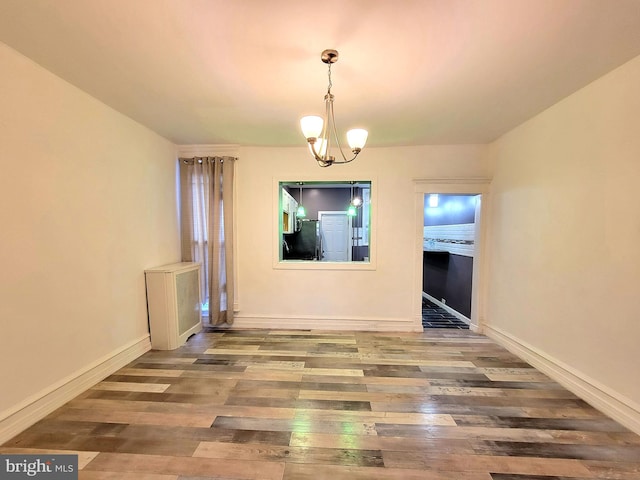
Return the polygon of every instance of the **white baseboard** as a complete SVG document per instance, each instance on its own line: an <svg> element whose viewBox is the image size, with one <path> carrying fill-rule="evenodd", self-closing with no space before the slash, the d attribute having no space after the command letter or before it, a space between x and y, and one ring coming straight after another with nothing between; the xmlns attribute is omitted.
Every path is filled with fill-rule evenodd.
<svg viewBox="0 0 640 480"><path fill-rule="evenodd" d="M77 396L137 358L151 349L151 342L148 334L108 354L76 372L28 398L10 409L0 413L0 444L4 443Z"/></svg>
<svg viewBox="0 0 640 480"><path fill-rule="evenodd" d="M640 405L610 389L579 371L543 352L497 327L484 324L484 333L495 341L542 372L597 409L634 432L640 434Z"/></svg>
<svg viewBox="0 0 640 480"><path fill-rule="evenodd" d="M290 316L238 314L234 318L233 328L246 329L266 329L303 330L359 331L411 332L423 332L421 318L412 319L392 318L342 317Z"/></svg>
<svg viewBox="0 0 640 480"><path fill-rule="evenodd" d="M477 328L477 326L471 324L471 320L459 312L453 309L449 306L436 299L436 298L422 291L422 296L445 310L446 311L468 325L473 326Z"/></svg>

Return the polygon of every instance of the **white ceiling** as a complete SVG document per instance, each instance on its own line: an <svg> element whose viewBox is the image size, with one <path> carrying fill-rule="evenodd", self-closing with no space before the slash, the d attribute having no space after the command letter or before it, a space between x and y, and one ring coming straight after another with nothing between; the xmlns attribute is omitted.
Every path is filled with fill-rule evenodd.
<svg viewBox="0 0 640 480"><path fill-rule="evenodd" d="M369 146L478 143L490 141L640 53L640 0L329 0L313 2L305 0L0 0L0 40L69 82L176 143L299 146L304 144L297 121L305 114L322 112L328 72L319 55L325 48L337 48L341 57L332 70L337 125L341 131L358 125L369 130Z"/></svg>

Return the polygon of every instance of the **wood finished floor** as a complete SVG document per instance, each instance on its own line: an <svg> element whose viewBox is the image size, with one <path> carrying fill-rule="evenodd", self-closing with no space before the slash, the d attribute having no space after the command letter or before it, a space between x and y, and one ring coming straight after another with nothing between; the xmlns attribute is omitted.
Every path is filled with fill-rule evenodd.
<svg viewBox="0 0 640 480"><path fill-rule="evenodd" d="M461 480L640 479L640 437L626 430L484 336L461 330L429 330L422 334L313 332L252 330L201 333L177 351L147 353L0 447L0 453L72 451L79 453L80 479L165 480L241 479L334 480L348 479Z"/></svg>

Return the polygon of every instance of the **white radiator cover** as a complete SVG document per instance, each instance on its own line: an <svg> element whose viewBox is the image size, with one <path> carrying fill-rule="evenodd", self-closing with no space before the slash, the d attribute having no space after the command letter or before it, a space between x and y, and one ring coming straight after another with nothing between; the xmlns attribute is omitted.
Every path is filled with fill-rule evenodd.
<svg viewBox="0 0 640 480"><path fill-rule="evenodd" d="M201 264L193 262L182 262L158 267L145 270L149 324L152 348L160 350L173 350L184 344L190 336L200 331L202 327L200 287Z"/></svg>

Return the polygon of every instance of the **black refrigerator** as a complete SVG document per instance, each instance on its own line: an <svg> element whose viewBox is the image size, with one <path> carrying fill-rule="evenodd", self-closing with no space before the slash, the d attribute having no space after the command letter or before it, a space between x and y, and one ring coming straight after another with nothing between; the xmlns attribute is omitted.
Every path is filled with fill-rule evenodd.
<svg viewBox="0 0 640 480"><path fill-rule="evenodd" d="M298 220L297 229L296 233L284 235L284 243L285 241L283 256L284 259L313 260L318 260L320 248L318 225L318 220Z"/></svg>

